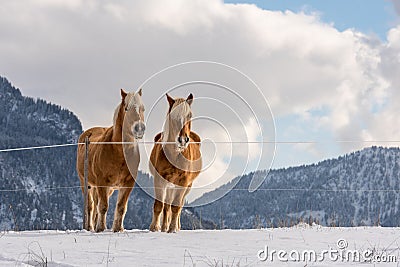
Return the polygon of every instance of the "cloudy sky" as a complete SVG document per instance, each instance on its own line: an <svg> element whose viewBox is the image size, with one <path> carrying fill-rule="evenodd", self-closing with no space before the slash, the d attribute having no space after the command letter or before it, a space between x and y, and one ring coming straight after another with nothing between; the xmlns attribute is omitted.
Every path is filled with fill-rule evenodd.
<svg viewBox="0 0 400 267"><path fill-rule="evenodd" d="M220 184L238 174L257 168L282 167L314 162L373 145L399 146L399 143L361 141L400 141L400 118L398 114L400 106L400 1L378 0L309 0L257 1L185 0L163 1L28 0L14 1L0 0L0 75L6 77L26 95L45 99L69 109L80 118L85 129L96 125L111 126L113 110L119 102L119 89L136 90L143 84L143 97L148 118L145 140L150 140L161 130L168 102L162 96L171 89L171 95L186 97L191 91L196 97L192 110L199 118L192 127L205 139L220 141L232 140L275 141L284 142L313 141L317 144L277 144L275 151L272 145L237 145L231 146L204 144L204 155L208 167L200 179L205 186L219 179ZM170 66L189 61L213 61L221 64L201 63L181 65L170 69L145 82L152 75ZM143 158L141 168L146 170L147 160Z"/></svg>

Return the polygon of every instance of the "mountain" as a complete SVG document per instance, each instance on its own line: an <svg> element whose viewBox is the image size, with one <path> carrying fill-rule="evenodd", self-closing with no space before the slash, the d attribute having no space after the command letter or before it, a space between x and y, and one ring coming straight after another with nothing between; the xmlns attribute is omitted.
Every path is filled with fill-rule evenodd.
<svg viewBox="0 0 400 267"><path fill-rule="evenodd" d="M270 171L266 179L257 191L251 193L247 191L253 174L265 176L265 171L259 171L242 177L238 177L230 183L204 195L192 204L208 203L218 191L223 190L229 192L222 198L210 204L193 209L198 213L202 212L202 218L215 222L218 228L250 228L293 225L301 221L310 223L315 222L325 226L360 226L365 225L400 226L400 148L371 147L334 159L326 160L319 163L306 166L294 167ZM234 190L228 190L235 182Z"/></svg>
<svg viewBox="0 0 400 267"><path fill-rule="evenodd" d="M79 180L75 171L76 153L76 146L70 146L17 151L0 152L0 230L64 229L80 229L82 221L82 197ZM0 77L0 150L11 148L39 146L59 144L75 144L82 131L82 126L76 115L60 106L49 103L43 100L22 96L20 90L12 86L6 78ZM143 229L147 228L151 222L153 199L139 188L135 187L129 199L128 210L125 220L125 228L130 229L134 228ZM195 214L189 210L184 210L182 217L182 228L187 229L200 228L200 222ZM107 223L111 227L116 198L116 193L111 198ZM151 187L152 179L146 174L139 172L138 179L142 179ZM203 227L209 224L203 221ZM214 227L210 223L209 227Z"/></svg>
<svg viewBox="0 0 400 267"><path fill-rule="evenodd" d="M0 229L11 229L76 228L79 224L81 213L79 209L80 193L76 188L67 188L78 185L74 168L75 160L75 147L63 147L61 148L54 148L7 152L0 152ZM20 90L15 88L4 78L0 77L0 149L71 143L75 142L82 129L81 124L77 117L69 111L40 99L36 99L22 96ZM60 187L65 187L65 189L56 189Z"/></svg>

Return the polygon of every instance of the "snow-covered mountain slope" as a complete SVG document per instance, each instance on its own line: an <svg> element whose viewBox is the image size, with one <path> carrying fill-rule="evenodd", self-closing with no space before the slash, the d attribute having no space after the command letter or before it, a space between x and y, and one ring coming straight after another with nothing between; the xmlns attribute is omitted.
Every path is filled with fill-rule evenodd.
<svg viewBox="0 0 400 267"><path fill-rule="evenodd" d="M234 228L252 228L259 227L293 225L300 221L315 221L322 225L331 226L354 226L365 225L400 226L400 148L393 148L371 147L334 159L324 161L317 164L276 170L272 170L258 190L252 193L247 190L253 174L237 178L230 184L225 185L199 198L194 204L207 203L209 199L213 199L217 190L229 190L232 184L240 180L232 191L219 200L194 210L201 213L203 218L214 221L219 227ZM259 171L253 175L265 175L265 171Z"/></svg>
<svg viewBox="0 0 400 267"><path fill-rule="evenodd" d="M68 187L78 185L74 167L75 161L75 147L62 147L45 149L5 152L0 153L0 229L46 229L78 227L81 214L79 203L81 198L79 190L66 188L61 190L54 189L60 187ZM72 112L42 100L22 96L20 90L14 87L4 78L0 77L0 149L71 143L75 142L82 130L80 121Z"/></svg>

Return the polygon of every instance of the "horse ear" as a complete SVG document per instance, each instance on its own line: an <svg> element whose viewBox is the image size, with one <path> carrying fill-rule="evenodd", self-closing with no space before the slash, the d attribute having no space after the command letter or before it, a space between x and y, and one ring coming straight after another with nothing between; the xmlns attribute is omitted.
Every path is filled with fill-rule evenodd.
<svg viewBox="0 0 400 267"><path fill-rule="evenodd" d="M175 102L175 100L171 97L167 94L169 93L166 93L166 96L170 106L172 107Z"/></svg>
<svg viewBox="0 0 400 267"><path fill-rule="evenodd" d="M139 95L142 96L142 88L140 88L140 90L138 92Z"/></svg>
<svg viewBox="0 0 400 267"><path fill-rule="evenodd" d="M125 98L127 94L124 90L124 89L121 88L120 91L121 89L121 95L122 99L126 99Z"/></svg>
<svg viewBox="0 0 400 267"><path fill-rule="evenodd" d="M193 96L191 92L190 95L187 97L186 102L190 105L191 105L193 101Z"/></svg>

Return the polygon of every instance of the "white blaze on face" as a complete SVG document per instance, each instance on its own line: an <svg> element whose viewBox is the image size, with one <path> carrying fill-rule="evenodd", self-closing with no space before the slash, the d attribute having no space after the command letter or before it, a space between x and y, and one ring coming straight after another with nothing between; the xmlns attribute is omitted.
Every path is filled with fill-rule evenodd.
<svg viewBox="0 0 400 267"><path fill-rule="evenodd" d="M178 104L173 107L171 111L170 116L173 120L178 121L179 121L183 124L184 121L188 116L191 111L191 109L189 105L186 101L183 102Z"/></svg>
<svg viewBox="0 0 400 267"><path fill-rule="evenodd" d="M171 136L173 140L176 140L178 136L180 131L184 125L185 121L185 119L189 117L191 110L190 105L185 101L180 102L182 103L178 103L173 106L170 113L168 114L167 118L170 117L166 121L164 125L164 141L167 141L168 137L168 135L172 130L172 134L175 136Z"/></svg>
<svg viewBox="0 0 400 267"><path fill-rule="evenodd" d="M127 111L130 110L134 105L135 107L135 97L134 93L130 92L129 92L125 98L125 107Z"/></svg>
<svg viewBox="0 0 400 267"><path fill-rule="evenodd" d="M180 122L182 127L183 127L185 121L183 117L182 117Z"/></svg>
<svg viewBox="0 0 400 267"><path fill-rule="evenodd" d="M130 134L133 134L137 138L142 138L144 134L145 130L145 125L143 121L141 121L141 114L144 110L144 106L141 97L139 93L129 92L125 98L125 103L124 101L125 108L126 114L125 112L124 124L126 129L129 129Z"/></svg>
<svg viewBox="0 0 400 267"><path fill-rule="evenodd" d="M143 108L144 104L143 104L141 96L137 93L136 93L133 98L133 100L134 104L133 104L135 109L138 114L140 114L140 108Z"/></svg>

